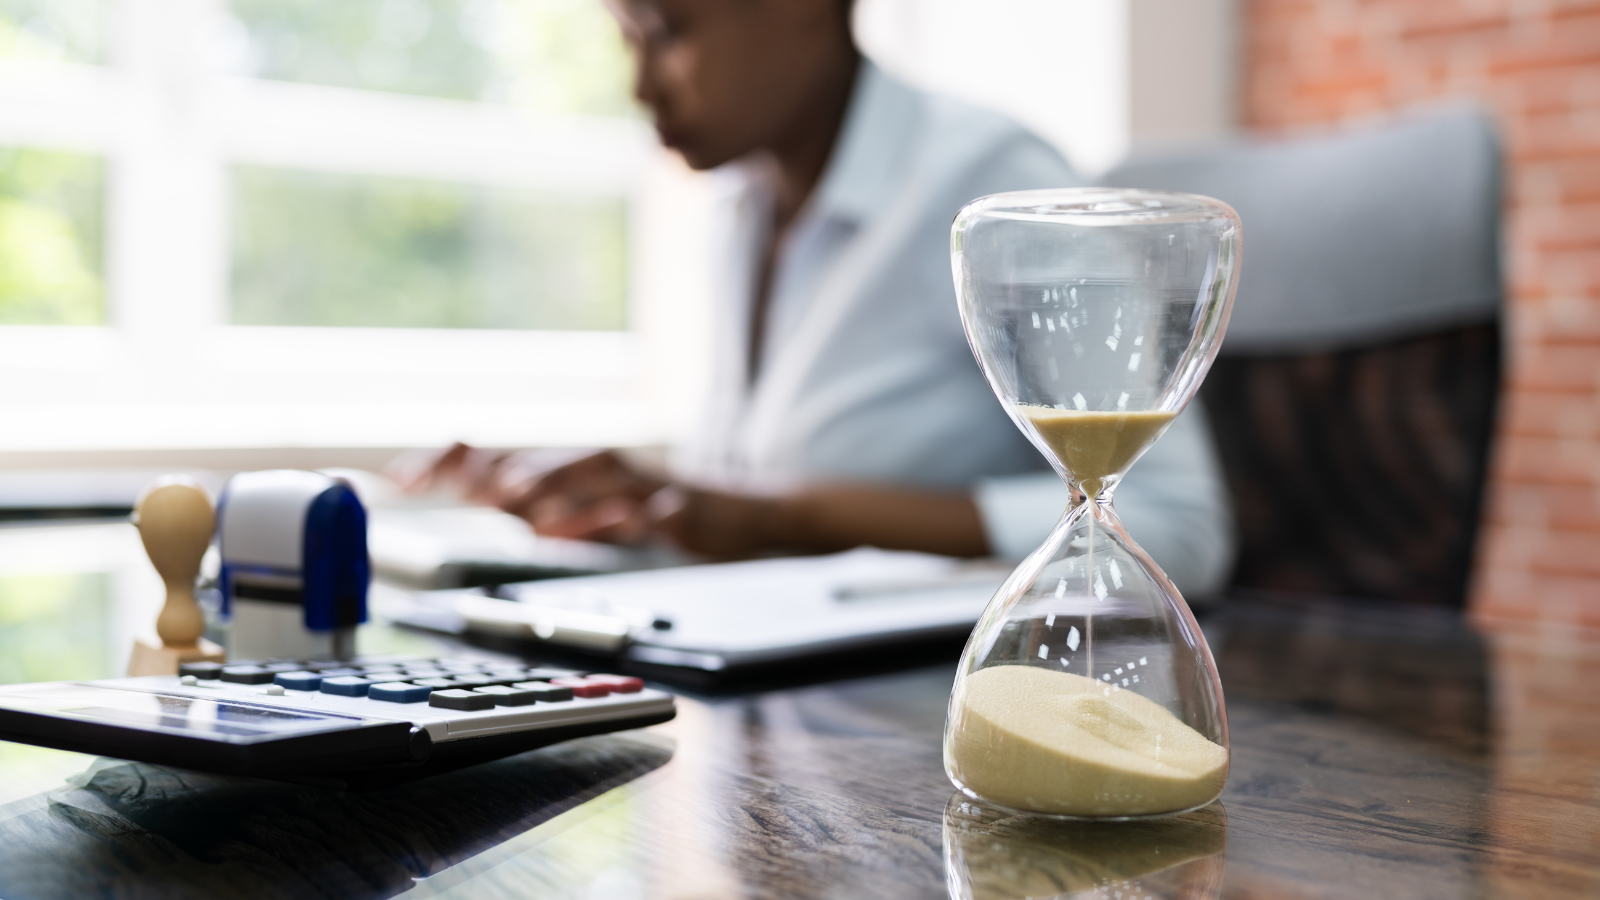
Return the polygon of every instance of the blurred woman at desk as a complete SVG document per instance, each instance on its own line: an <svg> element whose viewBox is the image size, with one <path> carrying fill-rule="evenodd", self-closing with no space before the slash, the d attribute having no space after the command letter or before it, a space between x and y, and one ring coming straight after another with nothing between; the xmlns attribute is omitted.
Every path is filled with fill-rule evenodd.
<svg viewBox="0 0 1600 900"><path fill-rule="evenodd" d="M949 264L949 225L961 205L983 194L1081 183L1057 151L1007 117L913 90L863 60L852 40L849 0L607 0L636 61L635 95L652 112L660 139L698 170L713 170L724 193L715 390L692 446L680 448L671 477L648 475L610 451L551 466L525 455L493 455L458 445L438 457L417 484L456 479L470 496L526 518L540 534L626 543L662 534L687 549L720 558L774 550L829 551L865 544L949 554L1020 557L1040 544L1069 501L1065 488L1006 415L980 373L961 330ZM1231 561L1231 516L1203 413L1197 408L1180 417L1117 489L1118 511L1129 530L1187 594L1217 590Z"/></svg>

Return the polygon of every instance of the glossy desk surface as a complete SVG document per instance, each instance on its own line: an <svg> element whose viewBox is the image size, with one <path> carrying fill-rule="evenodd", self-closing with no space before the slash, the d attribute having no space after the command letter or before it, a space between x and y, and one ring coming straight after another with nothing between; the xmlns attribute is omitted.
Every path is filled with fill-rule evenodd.
<svg viewBox="0 0 1600 900"><path fill-rule="evenodd" d="M1343 606L1294 606L1239 602L1204 621L1222 670L1232 729L1233 769L1223 802L1188 816L1137 824L1072 825L998 816L959 801L941 772L939 742L954 659L898 671L718 695L681 694L678 720L642 731L589 738L401 787L357 795L0 745L0 897L288 897L983 897L1600 897L1600 641L1569 633L1470 629L1450 614ZM0 617L21 590L0 571Z"/></svg>

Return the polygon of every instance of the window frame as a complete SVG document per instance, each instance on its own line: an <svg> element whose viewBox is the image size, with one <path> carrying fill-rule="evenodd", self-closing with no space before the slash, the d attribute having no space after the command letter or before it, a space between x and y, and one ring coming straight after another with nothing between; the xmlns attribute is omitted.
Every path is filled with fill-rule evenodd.
<svg viewBox="0 0 1600 900"><path fill-rule="evenodd" d="M224 0L111 0L106 66L0 58L0 144L98 154L107 171L103 268L108 322L103 326L0 326L0 452L283 447L427 446L454 439L499 446L652 443L661 433L640 359L651 355L635 325L618 332L263 327L226 324L230 265L229 167L238 164L512 187L622 199L628 208L630 259L637 255L636 199L655 153L648 125L629 119L543 114L508 106L228 76L214 71L209 54L225 13Z"/></svg>

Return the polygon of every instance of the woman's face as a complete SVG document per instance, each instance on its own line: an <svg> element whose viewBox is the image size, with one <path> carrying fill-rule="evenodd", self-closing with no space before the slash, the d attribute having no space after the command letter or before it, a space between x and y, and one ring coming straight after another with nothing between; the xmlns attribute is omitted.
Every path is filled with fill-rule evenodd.
<svg viewBox="0 0 1600 900"><path fill-rule="evenodd" d="M773 146L812 124L811 114L820 112L817 96L854 62L843 4L838 0L605 0L636 60L635 97L651 110L660 139L696 169L709 169L761 148Z"/></svg>

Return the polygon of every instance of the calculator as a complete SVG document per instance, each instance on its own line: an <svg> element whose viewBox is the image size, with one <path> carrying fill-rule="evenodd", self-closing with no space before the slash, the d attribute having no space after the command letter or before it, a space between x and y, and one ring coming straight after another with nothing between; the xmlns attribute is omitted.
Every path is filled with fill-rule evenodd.
<svg viewBox="0 0 1600 900"><path fill-rule="evenodd" d="M436 774L579 737L658 724L675 717L675 698L630 677L557 668L418 657L364 657L351 660L278 660L183 664L178 675L72 682L0 685L0 740L212 772L363 790Z"/></svg>

